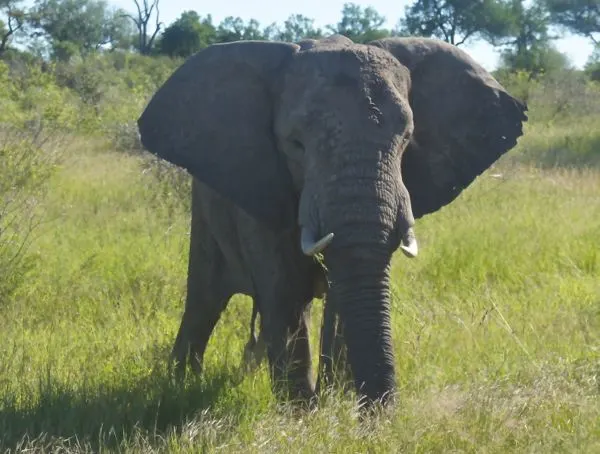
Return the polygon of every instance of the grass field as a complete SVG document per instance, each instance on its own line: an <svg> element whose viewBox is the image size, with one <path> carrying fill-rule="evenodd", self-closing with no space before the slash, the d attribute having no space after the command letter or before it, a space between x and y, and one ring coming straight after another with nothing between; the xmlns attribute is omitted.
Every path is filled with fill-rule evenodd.
<svg viewBox="0 0 600 454"><path fill-rule="evenodd" d="M169 384L165 366L183 308L188 242L188 203L141 169L142 158L109 150L101 143L76 139L65 146L63 164L50 182L51 189L43 201L43 220L28 253L33 261L25 284L0 309L0 451L239 452L330 452L334 453L393 452L600 452L600 124L594 119L558 125L531 124L519 147L478 180L455 203L416 223L422 254L412 262L399 255L394 260L393 317L400 404L368 424L358 421L351 397L336 392L315 412L295 416L272 397L265 367L245 376L239 369L251 306L246 297L233 298L208 347L204 377L188 380L182 389ZM319 326L321 301L315 301L313 326Z"/></svg>

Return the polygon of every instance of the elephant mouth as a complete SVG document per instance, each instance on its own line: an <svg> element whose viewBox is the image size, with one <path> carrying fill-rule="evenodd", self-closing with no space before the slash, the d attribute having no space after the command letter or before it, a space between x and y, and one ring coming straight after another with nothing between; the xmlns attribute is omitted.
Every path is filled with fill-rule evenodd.
<svg viewBox="0 0 600 454"><path fill-rule="evenodd" d="M331 244L335 236L333 232L331 232L318 239L314 232L309 227L302 227L300 240L302 252L308 256L313 256L322 252ZM399 246L402 252L409 258L415 258L418 254L418 243L413 228L409 228L402 238Z"/></svg>

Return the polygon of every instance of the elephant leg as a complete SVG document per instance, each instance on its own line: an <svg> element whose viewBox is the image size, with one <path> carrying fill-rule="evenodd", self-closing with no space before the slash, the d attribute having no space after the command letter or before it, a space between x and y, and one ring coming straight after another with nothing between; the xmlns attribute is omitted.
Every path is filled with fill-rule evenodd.
<svg viewBox="0 0 600 454"><path fill-rule="evenodd" d="M299 310L294 312L289 323L289 339L287 347L290 360L290 366L288 369L288 379L292 388L293 395L302 399L306 399L311 398L314 394L313 376L311 354L309 339L309 333L311 301L307 301Z"/></svg>
<svg viewBox="0 0 600 454"><path fill-rule="evenodd" d="M171 354L171 363L175 362L175 374L180 381L184 378L186 366L189 362L192 372L197 375L201 374L204 354L211 335L219 319L229 300L229 296L220 297L207 294L195 299L188 298L185 311L182 317L178 333Z"/></svg>
<svg viewBox="0 0 600 454"><path fill-rule="evenodd" d="M188 363L195 374L200 374L202 370L202 363L205 350L214 328L233 293L225 281L226 271L222 254L215 240L203 231L199 221L195 222L192 215L192 226L188 270L186 302L178 333L171 353L170 370L175 365L175 376L180 381L184 378L186 367Z"/></svg>
<svg viewBox="0 0 600 454"><path fill-rule="evenodd" d="M253 305L250 323L250 332L249 339L244 349L244 354L242 364L242 368L248 371L256 369L261 363L266 354L266 346L262 330L260 330L258 336L256 333L256 321L258 313L258 304L255 298L253 300Z"/></svg>
<svg viewBox="0 0 600 454"><path fill-rule="evenodd" d="M269 360L273 389L276 394L294 400L306 401L314 396L314 388L312 376L312 368L309 341L309 322L310 302L306 302L299 307L296 307L278 304L280 310L269 311L261 321Z"/></svg>

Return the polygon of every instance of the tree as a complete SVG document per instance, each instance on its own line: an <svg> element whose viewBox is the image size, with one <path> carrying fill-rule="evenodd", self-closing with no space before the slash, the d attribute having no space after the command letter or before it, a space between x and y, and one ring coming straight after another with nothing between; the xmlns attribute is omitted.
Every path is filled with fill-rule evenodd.
<svg viewBox="0 0 600 454"><path fill-rule="evenodd" d="M501 66L512 71L519 70L528 72L532 78L544 73L546 74L555 72L570 67L570 62L567 56L550 44L545 44L540 46L535 46L521 52L515 52L511 50L504 51L501 55Z"/></svg>
<svg viewBox="0 0 600 454"><path fill-rule="evenodd" d="M307 38L317 39L322 37L323 33L321 29L314 26L314 20L300 14L296 14L288 17L288 18L283 25L283 29L276 27L274 32L272 35L273 39L289 42L297 42L303 39L309 39Z"/></svg>
<svg viewBox="0 0 600 454"><path fill-rule="evenodd" d="M228 16L218 26L216 34L216 41L222 43L243 40L264 40L269 39L271 29L270 26L267 30L261 31L259 22L254 19L250 19L247 24L239 17Z"/></svg>
<svg viewBox="0 0 600 454"><path fill-rule="evenodd" d="M159 52L174 57L181 57L185 58L215 42L216 42L216 29L212 22L212 17L209 15L203 19L194 11L185 11L178 19L165 29L159 41Z"/></svg>
<svg viewBox="0 0 600 454"><path fill-rule="evenodd" d="M600 46L597 46L587 61L584 69L586 74L594 81L600 81Z"/></svg>
<svg viewBox="0 0 600 454"><path fill-rule="evenodd" d="M154 42L163 25L160 21L159 0L153 0L150 2L147 0L142 0L142 3L138 0L134 0L136 7L137 13L135 16L125 12L124 16L130 19L137 29L138 38L137 49L143 55L147 55L151 53ZM155 19L154 31L150 32L150 23L150 22L154 13Z"/></svg>
<svg viewBox="0 0 600 454"><path fill-rule="evenodd" d="M550 13L551 19L556 24L561 26L574 33L587 37L596 45L600 44L600 0L545 0L545 5Z"/></svg>
<svg viewBox="0 0 600 454"><path fill-rule="evenodd" d="M363 8L359 5L352 3L345 3L342 10L342 19L334 26L328 26L328 29L334 33L343 35L351 39L355 42L363 43L382 38L391 35L390 31L381 28L385 21L385 17L381 16L374 8L370 7Z"/></svg>
<svg viewBox="0 0 600 454"><path fill-rule="evenodd" d="M505 2L498 0L418 0L406 8L405 18L400 21L401 26L407 34L439 38L454 45L460 45L475 37L481 37L486 38L504 36L512 24L512 18L510 12L510 6Z"/></svg>
<svg viewBox="0 0 600 454"><path fill-rule="evenodd" d="M18 6L23 0L0 0L0 11L6 18L6 22L0 21L0 56L7 50L9 43L13 40L15 36L25 25L27 17L26 11Z"/></svg>
<svg viewBox="0 0 600 454"><path fill-rule="evenodd" d="M505 47L501 55L503 65L511 70L523 70L529 72L533 78L541 73L563 68L568 66L568 59L552 46L552 40L558 38L549 34L550 16L542 3L534 3L527 7L524 0L512 0L511 7L513 24L508 35L494 40L494 44Z"/></svg>
<svg viewBox="0 0 600 454"><path fill-rule="evenodd" d="M108 46L112 48L127 44L131 29L128 22L122 19L123 12L109 8L107 2L103 0L36 0L34 11L31 16L32 25L38 30L33 36L43 36L49 41L55 58L64 59L76 54L84 55Z"/></svg>

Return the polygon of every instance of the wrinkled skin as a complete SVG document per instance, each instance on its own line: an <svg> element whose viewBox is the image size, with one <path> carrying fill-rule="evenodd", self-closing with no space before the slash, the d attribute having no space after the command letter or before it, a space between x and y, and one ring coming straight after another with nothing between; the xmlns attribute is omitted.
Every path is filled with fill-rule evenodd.
<svg viewBox="0 0 600 454"><path fill-rule="evenodd" d="M235 292L252 296L257 306L275 391L291 397L307 398L314 395L308 331L308 312L315 293L315 280L322 279L322 271L310 255L322 250L328 272L327 306L340 317L347 360L357 393L367 403L390 400L396 388L390 321L390 262L392 254L401 247L409 257L417 254L413 221L446 205L503 154L514 146L521 133L527 107L508 94L489 74L459 49L436 40L417 38L391 38L360 46L339 35L318 41L308 40L300 43L242 42L210 46L189 59L157 92L138 121L142 141L147 150L188 170L194 176L192 224L187 301L173 353L180 375L188 360L195 371L200 372L205 347L222 310ZM335 341L323 339L325 355Z"/></svg>

